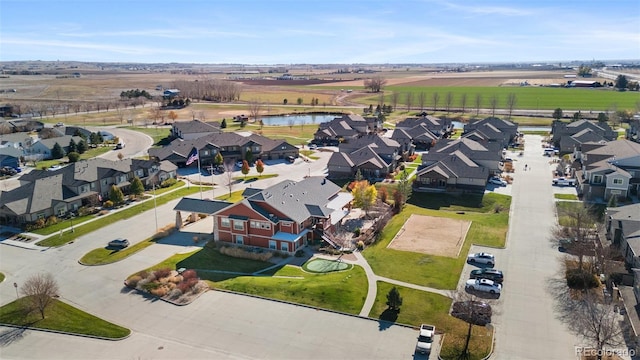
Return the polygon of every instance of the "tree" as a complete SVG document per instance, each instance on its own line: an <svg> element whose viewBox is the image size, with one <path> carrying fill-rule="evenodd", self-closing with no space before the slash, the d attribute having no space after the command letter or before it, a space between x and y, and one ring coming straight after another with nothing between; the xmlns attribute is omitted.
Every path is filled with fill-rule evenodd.
<svg viewBox="0 0 640 360"><path fill-rule="evenodd" d="M624 91L627 89L628 81L627 77L624 75L618 75L616 79L615 86L615 88L619 90L620 91Z"/></svg>
<svg viewBox="0 0 640 360"><path fill-rule="evenodd" d="M227 125L226 118L223 118L223 119L220 126L222 130L223 129L227 128Z"/></svg>
<svg viewBox="0 0 640 360"><path fill-rule="evenodd" d="M452 291L451 297L454 304L454 311L452 311L452 316L464 321L468 324L464 347L460 351L458 355L458 359L465 359L469 358L469 346L472 335L473 326L485 326L490 323L493 310L490 308L491 304L485 299L480 299L475 295L466 291L462 290L460 291ZM473 305L477 303L482 302L489 306L489 309Z"/></svg>
<svg viewBox="0 0 640 360"><path fill-rule="evenodd" d="M467 102L467 95L468 94L464 93L462 94L461 95L460 101L460 105L462 112L462 114L464 114L466 110Z"/></svg>
<svg viewBox="0 0 640 360"><path fill-rule="evenodd" d="M400 93L394 91L391 95L391 99L393 107L393 109L396 109L399 101Z"/></svg>
<svg viewBox="0 0 640 360"><path fill-rule="evenodd" d="M289 118L287 122L288 122L288 125L291 130L295 124L295 121L293 119Z"/></svg>
<svg viewBox="0 0 640 360"><path fill-rule="evenodd" d="M219 152L218 151L214 158L214 164L218 166L222 164L224 160L222 154Z"/></svg>
<svg viewBox="0 0 640 360"><path fill-rule="evenodd" d="M479 114L479 111L482 104L482 95L480 94L476 94L475 99L476 116L480 115Z"/></svg>
<svg viewBox="0 0 640 360"><path fill-rule="evenodd" d="M364 87L372 92L376 93L381 91L386 84L388 82L381 76L374 76L374 77L367 79L364 80Z"/></svg>
<svg viewBox="0 0 640 360"><path fill-rule="evenodd" d="M257 121L257 118L259 115L263 106L259 99L254 98L249 101L249 111L250 117L251 117L255 120L253 121Z"/></svg>
<svg viewBox="0 0 640 360"><path fill-rule="evenodd" d="M434 113L437 109L440 98L440 96L438 92L434 92L432 95L433 109Z"/></svg>
<svg viewBox="0 0 640 360"><path fill-rule="evenodd" d="M241 171L245 178L246 180L246 175L249 173L250 169L250 168L249 164L247 160L243 160L242 163Z"/></svg>
<svg viewBox="0 0 640 360"><path fill-rule="evenodd" d="M74 151L75 152L69 152L67 155L68 159L70 163L74 163L78 161L80 159L80 155L79 153Z"/></svg>
<svg viewBox="0 0 640 360"><path fill-rule="evenodd" d="M407 170L403 170L399 181L397 187L397 189L400 195L400 204L395 204L398 210L402 209L403 204L404 205L411 195L412 190L409 181Z"/></svg>
<svg viewBox="0 0 640 360"><path fill-rule="evenodd" d="M413 95L411 92L407 92L406 95L405 102L407 106L407 110L410 111L411 109L413 99Z"/></svg>
<svg viewBox="0 0 640 360"><path fill-rule="evenodd" d="M377 191L374 185L370 185L367 180L363 180L359 181L355 181L352 186L352 190L351 191L354 199L353 202L354 206L360 208L365 211L365 215L369 216L368 215L368 211L375 203L377 196Z"/></svg>
<svg viewBox="0 0 640 360"><path fill-rule="evenodd" d="M577 111L579 112L575 112L572 117L572 121L577 121L582 119L582 116L581 111Z"/></svg>
<svg viewBox="0 0 640 360"><path fill-rule="evenodd" d="M283 101L283 104L286 105L287 105L288 101L289 100L285 98Z"/></svg>
<svg viewBox="0 0 640 360"><path fill-rule="evenodd" d="M77 152L81 154L85 153L87 149L87 145L84 139L82 140L80 140L77 145Z"/></svg>
<svg viewBox="0 0 640 360"><path fill-rule="evenodd" d="M121 189L114 185L112 185L109 191L109 199L113 204L118 205L122 204L124 201L124 195L121 190Z"/></svg>
<svg viewBox="0 0 640 360"><path fill-rule="evenodd" d="M560 108L556 108L553 113L552 116L554 119L559 120L563 117L563 110Z"/></svg>
<svg viewBox="0 0 640 360"><path fill-rule="evenodd" d="M255 164L256 170L260 176L263 173L264 169L264 164L261 159L258 159Z"/></svg>
<svg viewBox="0 0 640 360"><path fill-rule="evenodd" d="M303 100L300 96L298 99L297 97L297 101L296 99L298 105L302 105L303 104Z"/></svg>
<svg viewBox="0 0 640 360"><path fill-rule="evenodd" d="M229 192L229 198L231 198L231 195L233 187L235 183L235 181L233 173L235 169L234 166L233 162L228 162L224 164L225 174L224 172L225 186L228 188Z"/></svg>
<svg viewBox="0 0 640 360"><path fill-rule="evenodd" d="M599 122L606 122L608 121L608 117L607 116L604 112L600 112L598 115L597 120Z"/></svg>
<svg viewBox="0 0 640 360"><path fill-rule="evenodd" d="M490 105L492 112L492 117L495 117L495 113L498 105L498 97L497 95L493 95L490 100Z"/></svg>
<svg viewBox="0 0 640 360"><path fill-rule="evenodd" d="M169 111L168 115L169 119L173 120L172 121L172 122L176 122L174 121L178 118L178 114L174 111L173 110ZM202 118L201 120L203 120Z"/></svg>
<svg viewBox="0 0 640 360"><path fill-rule="evenodd" d="M396 311L399 311L402 304L403 300L397 288L394 286L388 293L386 296L387 297L387 301L386 303L389 309Z"/></svg>
<svg viewBox="0 0 640 360"><path fill-rule="evenodd" d="M136 197L140 195L144 192L144 186L141 181L140 178L136 176L132 179L130 187L130 192Z"/></svg>
<svg viewBox="0 0 640 360"><path fill-rule="evenodd" d="M453 93L448 91L445 97L445 106L447 114L449 113L453 102Z"/></svg>
<svg viewBox="0 0 640 360"><path fill-rule="evenodd" d="M422 92L421 91L418 95L418 103L420 107L420 111L423 111L425 106L426 98L426 93Z"/></svg>
<svg viewBox="0 0 640 360"><path fill-rule="evenodd" d="M60 145L56 142L53 147L51 151L51 155L53 159L61 159L63 156L64 158L64 151Z"/></svg>
<svg viewBox="0 0 640 360"><path fill-rule="evenodd" d="M508 118L511 119L513 111L517 103L517 98L515 94L513 93L509 93L507 97L507 107L509 112L508 113Z"/></svg>
<svg viewBox="0 0 640 360"><path fill-rule="evenodd" d="M36 309L40 312L42 319L45 319L45 309L54 301L54 297L58 295L59 288L57 283L50 273L45 273L43 274L37 274L29 277L22 286L21 291L27 297L27 301Z"/></svg>
<svg viewBox="0 0 640 360"><path fill-rule="evenodd" d="M578 76L584 77L587 76L591 75L591 71L592 71L591 67L585 65L581 65L578 69Z"/></svg>
<svg viewBox="0 0 640 360"><path fill-rule="evenodd" d="M68 150L68 152L77 152L77 147L76 143L72 138L69 143Z"/></svg>
<svg viewBox="0 0 640 360"><path fill-rule="evenodd" d="M253 154L251 150L252 149L247 149L245 153L244 160L246 160L250 165L253 161Z"/></svg>
<svg viewBox="0 0 640 360"><path fill-rule="evenodd" d="M595 216L596 210L591 206L587 206L580 203L570 203L566 205L558 208L558 215L559 223L551 232L551 240L554 245L564 247L568 252L578 257L578 270L583 271L584 256L593 256L595 251L594 235L596 220Z"/></svg>

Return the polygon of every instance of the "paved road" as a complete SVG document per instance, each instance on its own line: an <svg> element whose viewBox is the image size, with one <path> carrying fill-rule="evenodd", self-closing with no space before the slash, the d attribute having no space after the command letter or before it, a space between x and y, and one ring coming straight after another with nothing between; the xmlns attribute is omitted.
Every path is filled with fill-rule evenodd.
<svg viewBox="0 0 640 360"><path fill-rule="evenodd" d="M496 255L496 267L505 271L505 283L500 302L498 315L494 317L496 332L496 349L492 359L500 360L519 359L554 359L563 360L575 358L574 345L578 344L576 337L569 333L564 324L557 320L553 311L553 299L547 288L548 279L559 276L561 254L549 244L550 229L556 224L554 205L550 158L542 156L541 137L534 135L525 135L526 146L524 156L516 159L515 182L510 186L513 198L507 247L503 250L493 251ZM523 171L525 163L529 167L528 171Z"/></svg>

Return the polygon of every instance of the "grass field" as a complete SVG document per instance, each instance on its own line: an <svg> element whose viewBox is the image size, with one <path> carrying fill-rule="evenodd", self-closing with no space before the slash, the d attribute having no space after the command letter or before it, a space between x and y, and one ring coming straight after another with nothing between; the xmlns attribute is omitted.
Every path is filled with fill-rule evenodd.
<svg viewBox="0 0 640 360"><path fill-rule="evenodd" d="M55 299L45 311L45 319L41 318L40 314L37 310L28 312L24 310L30 305L24 297L5 305L0 308L0 323L41 329L54 330L76 334L88 335L112 339L120 339L129 335L131 331L123 327L108 322L104 320L80 310L70 305Z"/></svg>

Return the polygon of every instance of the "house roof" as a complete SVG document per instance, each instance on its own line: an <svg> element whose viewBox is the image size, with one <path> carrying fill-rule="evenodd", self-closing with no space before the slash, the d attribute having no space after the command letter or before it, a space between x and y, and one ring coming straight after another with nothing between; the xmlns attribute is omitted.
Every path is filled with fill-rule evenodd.
<svg viewBox="0 0 640 360"><path fill-rule="evenodd" d="M63 135L63 136L39 140L38 143L40 143L48 149L52 149L57 142L62 148L67 147L72 139L76 144L83 140L82 137L77 136Z"/></svg>
<svg viewBox="0 0 640 360"><path fill-rule="evenodd" d="M443 158L439 161L418 171L417 176L421 176L434 171L446 178L467 178L482 179L486 180L489 176L488 171L485 167L481 166L468 157L461 151L455 151L448 156Z"/></svg>
<svg viewBox="0 0 640 360"><path fill-rule="evenodd" d="M194 119L196 120L175 122L172 126L181 133L186 134L203 133L203 136L208 133L215 132L223 132L217 123L210 123L204 122L200 120Z"/></svg>
<svg viewBox="0 0 640 360"><path fill-rule="evenodd" d="M173 209L175 211L183 211L192 212L210 215L226 208L234 203L223 201L216 201L191 198L182 198L176 205Z"/></svg>
<svg viewBox="0 0 640 360"><path fill-rule="evenodd" d="M340 188L332 182L321 177L308 177L301 181L297 182L286 180L269 187L258 193L244 200L254 206L260 207L260 203L264 203L283 214L293 221L300 223L310 217L328 217L334 210L327 207L327 204L340 192Z"/></svg>
<svg viewBox="0 0 640 360"><path fill-rule="evenodd" d="M622 158L640 154L640 143L636 143L629 140L623 139L607 142L596 148L585 153L588 155L606 155L618 157L622 157Z"/></svg>
<svg viewBox="0 0 640 360"><path fill-rule="evenodd" d="M351 152L369 145L372 149L375 149L378 154L391 154L395 152L400 148L400 144L394 139L386 137L382 137L376 134L368 134L339 145L339 152Z"/></svg>
<svg viewBox="0 0 640 360"><path fill-rule="evenodd" d="M448 139L443 139L437 142L435 146L426 154L423 154L423 160L432 161L436 161L446 157L455 151L459 150L472 160L480 160L499 161L501 158L501 144L494 142L479 142L469 138L462 137L454 140Z"/></svg>
<svg viewBox="0 0 640 360"><path fill-rule="evenodd" d="M62 173L44 178L41 178L9 191L2 191L0 194L0 203L3 203L5 208L17 215L42 211L51 207L54 201L65 201L75 196L74 194L66 190L62 184L63 178Z"/></svg>

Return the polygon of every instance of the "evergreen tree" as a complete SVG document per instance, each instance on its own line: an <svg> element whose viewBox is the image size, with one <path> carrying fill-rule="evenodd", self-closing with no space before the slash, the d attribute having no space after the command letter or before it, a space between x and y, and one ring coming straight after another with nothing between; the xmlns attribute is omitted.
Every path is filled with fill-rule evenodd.
<svg viewBox="0 0 640 360"><path fill-rule="evenodd" d="M402 298L399 293L398 289L394 286L388 293L387 296L387 300L386 304L388 305L389 309L399 311L400 307L401 306L403 301Z"/></svg>
<svg viewBox="0 0 640 360"><path fill-rule="evenodd" d="M556 108L553 113L553 115L552 115L554 119L559 120L563 117L563 112L561 108Z"/></svg>
<svg viewBox="0 0 640 360"><path fill-rule="evenodd" d="M69 153L73 152L77 152L77 146L74 140L72 138L69 143L68 150Z"/></svg>
<svg viewBox="0 0 640 360"><path fill-rule="evenodd" d="M51 151L51 155L53 159L60 159L65 156L64 151L60 145L56 142L53 147Z"/></svg>
<svg viewBox="0 0 640 360"><path fill-rule="evenodd" d="M223 129L227 128L227 125L226 118L223 118L223 119L220 126L222 130Z"/></svg>
<svg viewBox="0 0 640 360"><path fill-rule="evenodd" d="M214 164L216 165L220 165L222 164L224 160L222 155L219 151L214 158Z"/></svg>
<svg viewBox="0 0 640 360"><path fill-rule="evenodd" d="M80 140L78 143L76 148L78 153L82 154L86 152L87 148L87 144L86 144L85 140Z"/></svg>
<svg viewBox="0 0 640 360"><path fill-rule="evenodd" d="M252 163L253 159L253 154L251 150L252 149L247 149L245 153L245 160L250 164Z"/></svg>
<svg viewBox="0 0 640 360"><path fill-rule="evenodd" d="M119 205L123 203L124 201L124 195L120 188L114 185L112 185L109 192L109 200L115 205Z"/></svg>
<svg viewBox="0 0 640 360"><path fill-rule="evenodd" d="M77 162L80 158L80 154L77 152L69 152L67 156L69 161L69 162L73 163Z"/></svg>
<svg viewBox="0 0 640 360"><path fill-rule="evenodd" d="M131 194L135 195L136 196L141 195L144 191L144 186L139 178L137 176L131 181L130 190Z"/></svg>

